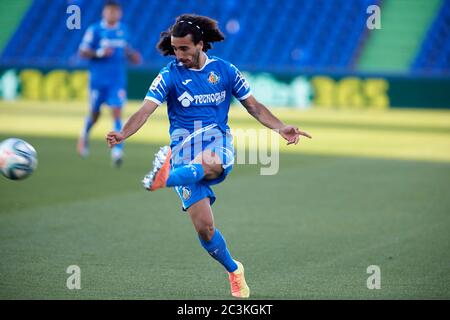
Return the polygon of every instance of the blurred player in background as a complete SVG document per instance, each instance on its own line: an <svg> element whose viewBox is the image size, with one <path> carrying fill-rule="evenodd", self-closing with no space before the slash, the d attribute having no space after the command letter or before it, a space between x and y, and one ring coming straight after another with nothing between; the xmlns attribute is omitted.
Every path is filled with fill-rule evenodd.
<svg viewBox="0 0 450 320"><path fill-rule="evenodd" d="M139 130L149 117L160 104L167 100L170 129L171 145L163 147L156 155L153 168L143 181L144 187L148 190L152 191L165 187L174 187L182 202L183 210L187 211L197 232L201 244L212 257L221 263L228 272L232 295L236 297L245 298L249 297L250 291L244 277L244 269L242 263L233 259L228 249L224 238L215 226L211 206L216 198L210 186L222 182L231 170L234 163L234 148L227 121L232 96L236 97L252 116L265 126L276 131L291 144L297 144L301 136L311 137L293 125L286 125L277 118L263 105L254 98L246 80L234 65L217 57L208 56L205 52L212 47L211 43L224 40L222 32L218 29L217 22L207 17L194 15L182 15L177 18L175 24L167 31L162 33L158 47L164 55L175 55L176 59L162 69L151 85L141 109L131 116L121 132L117 131L108 133L107 140L110 147L114 147Z"/></svg>
<svg viewBox="0 0 450 320"><path fill-rule="evenodd" d="M132 49L128 41L128 31L125 25L120 22L122 15L122 10L120 5L117 1L109 0L104 3L102 15L103 19L99 22L90 26L87 30L80 45L79 50L81 56L90 60L89 68L90 74L90 111L79 139L77 147L78 153L83 157L87 157L89 153L89 132L100 116L100 110L103 103L105 103L111 108L114 121L114 130L120 131L122 127L122 108L126 101L126 87L127 83L126 72L126 66L127 60L137 65L142 61L141 56L136 50ZM113 164L118 167L122 164L123 158L123 142L113 147L111 151L111 156Z"/></svg>

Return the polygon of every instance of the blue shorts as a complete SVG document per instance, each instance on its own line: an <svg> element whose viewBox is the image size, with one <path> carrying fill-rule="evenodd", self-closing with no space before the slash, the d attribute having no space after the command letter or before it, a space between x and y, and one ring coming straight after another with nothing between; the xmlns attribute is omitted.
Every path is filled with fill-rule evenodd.
<svg viewBox="0 0 450 320"><path fill-rule="evenodd" d="M185 211L193 204L209 196L211 205L215 202L216 198L211 186L219 183L223 181L233 168L234 160L234 153L233 138L230 132L224 133L214 124L195 131L189 135L186 131L180 130L175 130L171 136L171 146L172 152L171 165L173 169L182 166L190 164L200 152L207 150L211 150L220 157L224 171L218 178L211 180L203 179L195 184L184 186L173 187L182 201L182 209Z"/></svg>
<svg viewBox="0 0 450 320"><path fill-rule="evenodd" d="M90 91L90 102L91 112L99 112L102 104L105 103L109 106L113 107L117 107L121 108L126 102L126 98L127 94L125 89L121 86L91 86Z"/></svg>

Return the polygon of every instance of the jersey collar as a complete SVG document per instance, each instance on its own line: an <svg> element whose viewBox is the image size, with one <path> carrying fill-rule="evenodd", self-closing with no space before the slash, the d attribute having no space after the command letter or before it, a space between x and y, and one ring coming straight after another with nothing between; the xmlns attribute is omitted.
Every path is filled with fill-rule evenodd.
<svg viewBox="0 0 450 320"><path fill-rule="evenodd" d="M103 18L100 23L100 26L105 29L114 30L119 28L120 22L118 22L114 25L113 26L109 26Z"/></svg>

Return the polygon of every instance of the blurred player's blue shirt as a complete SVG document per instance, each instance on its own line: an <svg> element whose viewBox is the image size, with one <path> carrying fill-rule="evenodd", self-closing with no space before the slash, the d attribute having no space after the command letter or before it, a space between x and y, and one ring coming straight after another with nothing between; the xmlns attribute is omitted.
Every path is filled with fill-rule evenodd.
<svg viewBox="0 0 450 320"><path fill-rule="evenodd" d="M162 68L150 87L145 99L153 101L159 105L167 99L169 122L170 120L170 134L177 129L185 129L191 132L198 128L195 122L201 121L201 128L215 123L225 133L228 128L228 114L232 95L239 100L247 99L251 94L250 86L238 69L230 63L215 56L208 56L203 69L188 69L176 60L169 63L166 67Z"/></svg>
<svg viewBox="0 0 450 320"><path fill-rule="evenodd" d="M99 49L108 47L113 48L114 52L110 57L90 59L89 67L90 75L90 81L91 87L115 86L122 87L126 87L126 49L128 46L128 31L125 25L119 22L115 26L111 27L107 26L105 21L101 21L90 26L87 30L80 45L80 49L90 49L95 51Z"/></svg>

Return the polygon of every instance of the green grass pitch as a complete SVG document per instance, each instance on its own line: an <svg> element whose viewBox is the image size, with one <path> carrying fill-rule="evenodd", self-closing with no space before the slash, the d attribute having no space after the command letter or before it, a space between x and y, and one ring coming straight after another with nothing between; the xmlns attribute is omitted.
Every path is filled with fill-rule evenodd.
<svg viewBox="0 0 450 320"><path fill-rule="evenodd" d="M450 146L450 113L412 110L376 112L273 110L286 121L293 122L315 137L292 148L282 147L279 174L261 177L258 165L237 165L224 183L214 187L218 199L213 207L216 224L226 239L233 256L244 263L247 281L255 299L450 299L450 293ZM38 169L30 178L18 182L0 178L0 299L231 299L226 271L201 248L188 216L180 210L180 201L173 190L161 190L151 194L142 189L140 181L148 169L154 152L167 141L167 122L162 108L146 127L127 143L124 167L118 170L112 167L103 137L112 123L106 111L93 133L91 158L82 160L75 153L76 137L81 128L86 109L83 103L4 103L0 105L0 140L10 137L21 137L35 146L39 159ZM66 268L74 264L81 268L81 290L68 290ZM366 284L369 265L378 265L381 271L381 290L369 290ZM259 127L257 123L240 111L233 110L230 123L235 127ZM137 104L129 104L126 117L137 108Z"/></svg>

